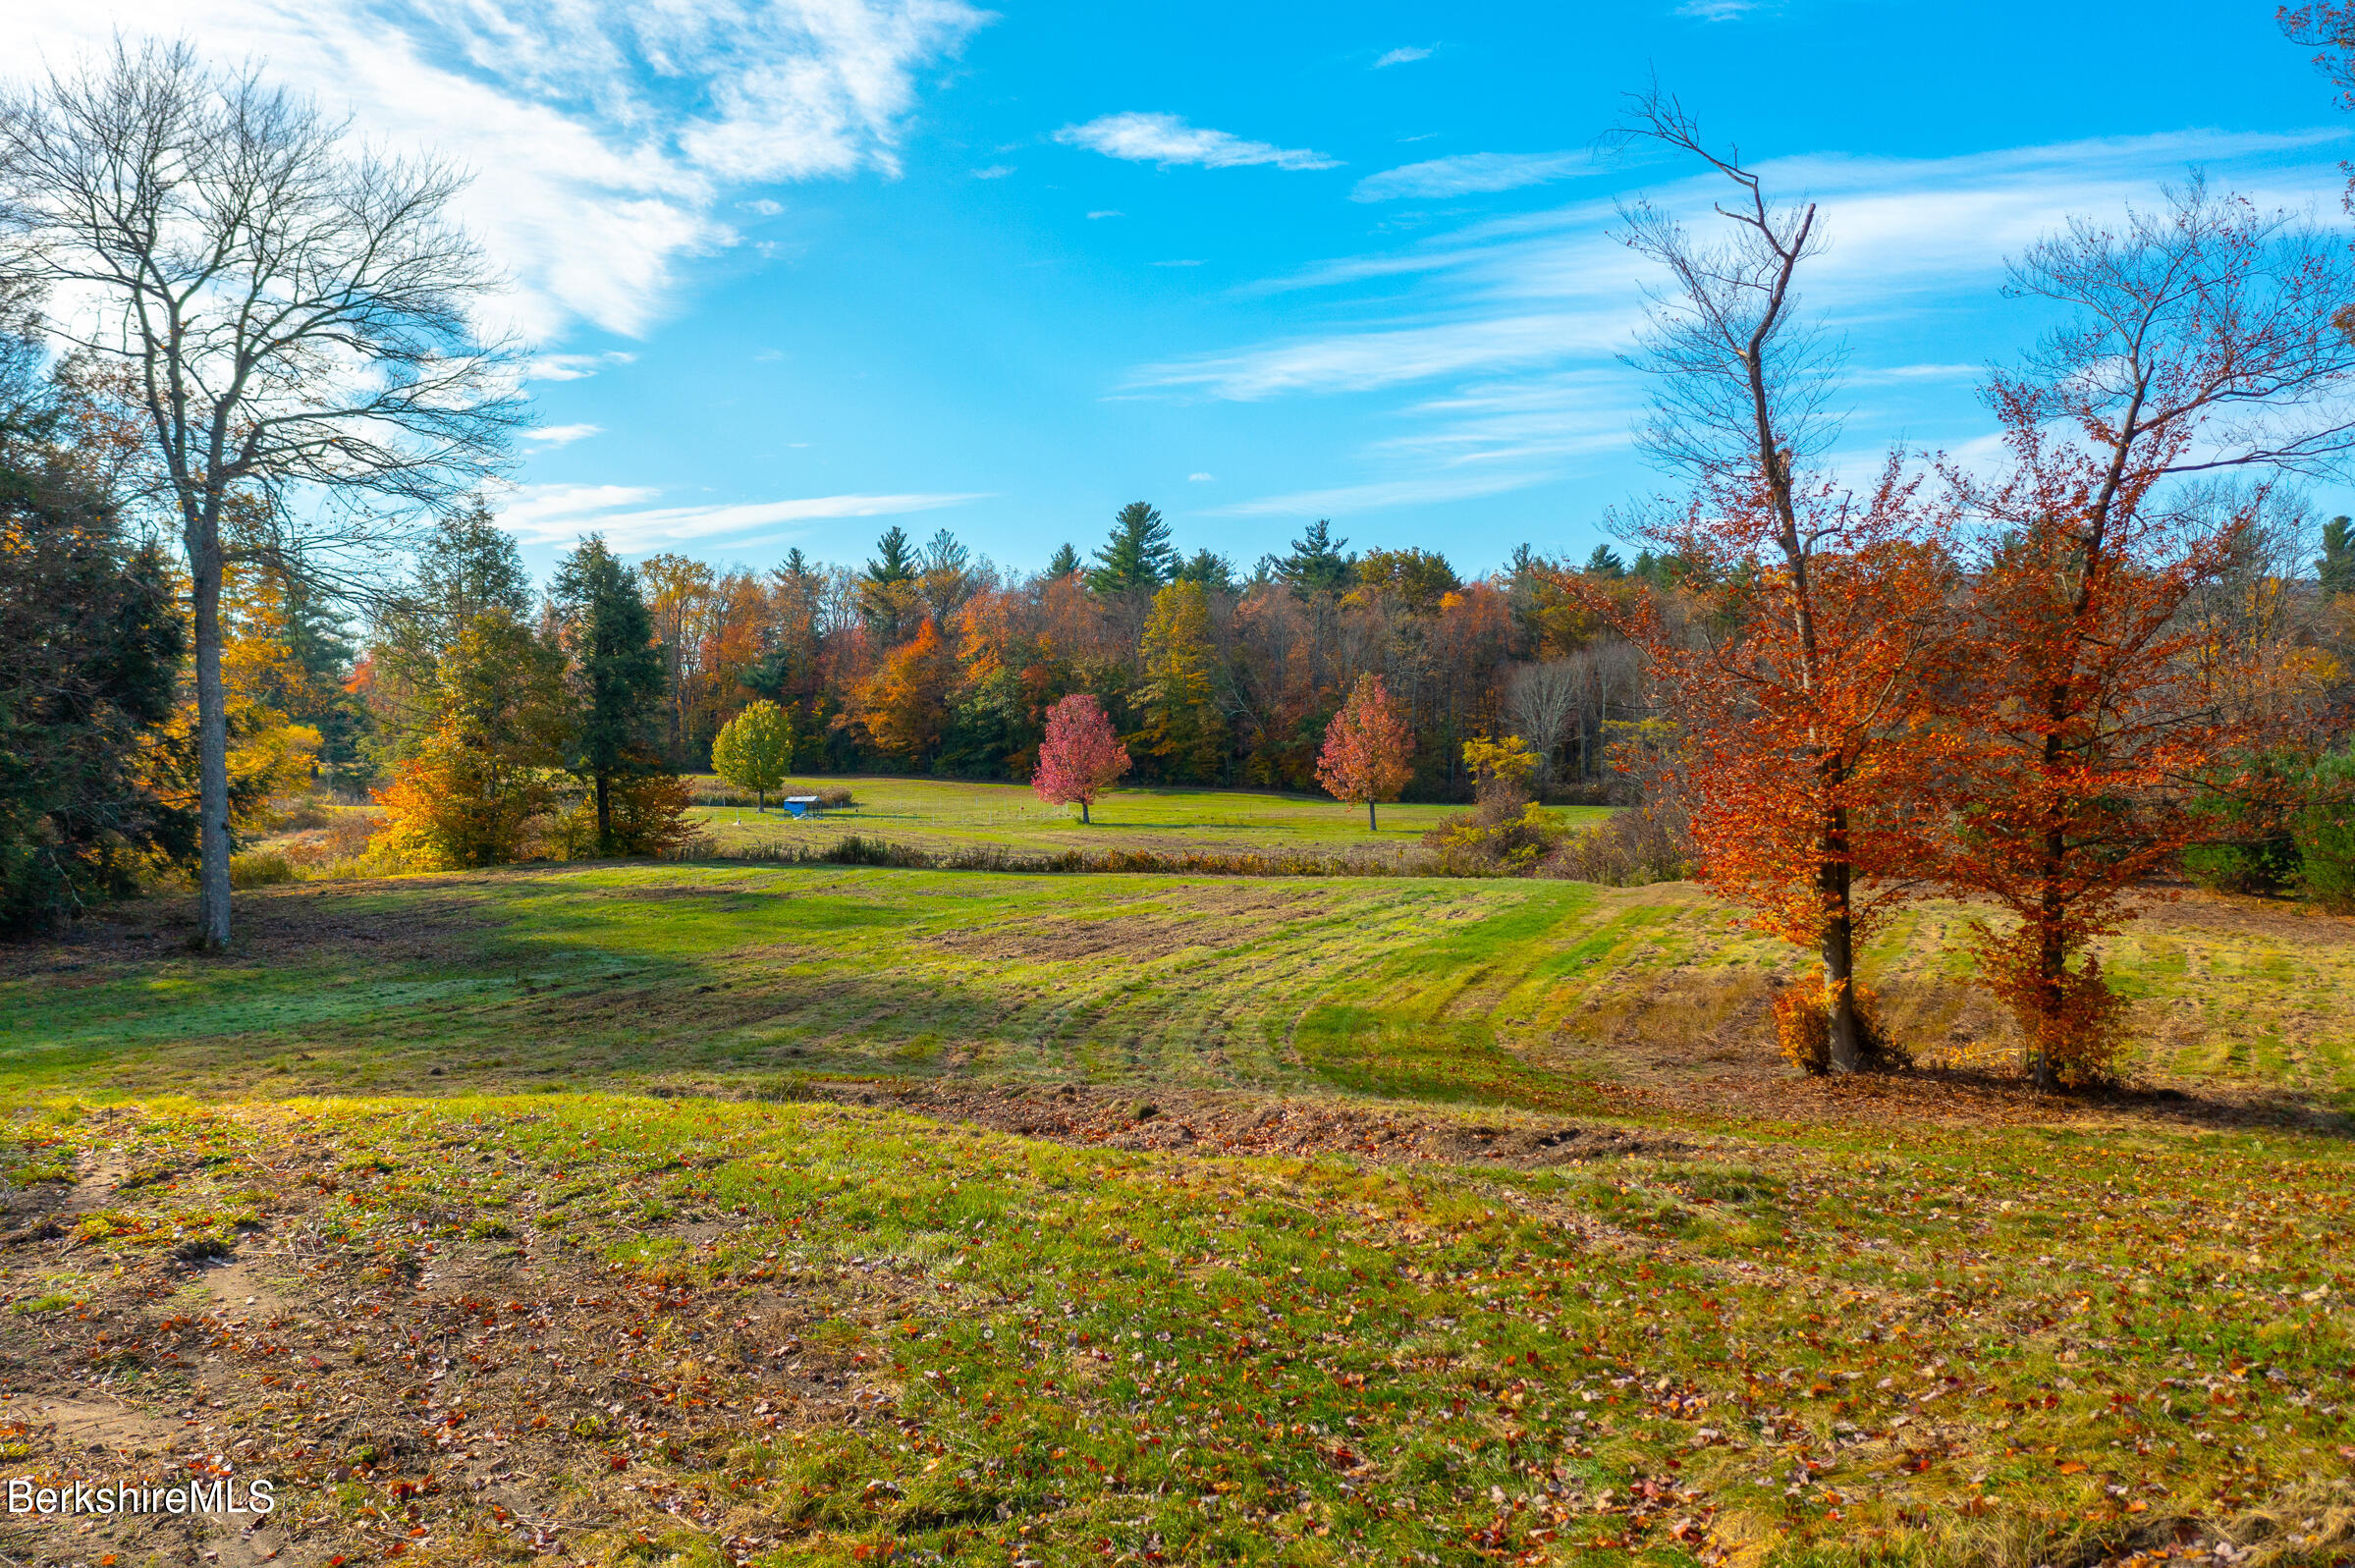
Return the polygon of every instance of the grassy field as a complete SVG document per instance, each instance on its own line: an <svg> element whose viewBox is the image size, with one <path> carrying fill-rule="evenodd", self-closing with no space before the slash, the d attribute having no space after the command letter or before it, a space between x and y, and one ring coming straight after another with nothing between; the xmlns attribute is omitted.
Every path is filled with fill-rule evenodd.
<svg viewBox="0 0 2355 1568"><path fill-rule="evenodd" d="M824 842L851 832L935 850L981 844L1037 852L1083 848L1187 852L1364 851L1395 854L1417 847L1421 835L1466 807L1429 804L1394 804L1378 808L1379 833L1367 833L1364 809L1319 797L1239 790L1124 787L1094 804L1089 826L1079 824L1077 808L1042 803L1026 785L873 777L829 776L790 782L786 793L812 793L824 787L849 787L858 803L804 822L746 806L702 808L695 813L726 854L780 843ZM1564 814L1583 825L1608 815L1603 808L1571 807Z"/></svg>
<svg viewBox="0 0 2355 1568"><path fill-rule="evenodd" d="M0 1517L0 1562L264 1562L1423 1561L1864 1563L2342 1562L2355 1547L2348 1108L2355 923L2209 898L2163 908L2109 954L2150 1041L2132 1096L2054 1104L1980 1070L2000 1035L1945 948L1957 912L1932 905L1888 931L1867 967L1911 1040L1960 1070L1851 1086L1794 1078L1770 1058L1763 1000L1794 955L1738 930L1688 886L1611 891L1564 883L1006 876L741 865L585 867L281 888L241 898L241 950L222 961L185 952L185 909L147 904L0 960L0 1167L12 1194L0 1230L0 1469L98 1478L192 1465L278 1477L288 1506L250 1538L179 1520L110 1521L85 1533Z"/></svg>

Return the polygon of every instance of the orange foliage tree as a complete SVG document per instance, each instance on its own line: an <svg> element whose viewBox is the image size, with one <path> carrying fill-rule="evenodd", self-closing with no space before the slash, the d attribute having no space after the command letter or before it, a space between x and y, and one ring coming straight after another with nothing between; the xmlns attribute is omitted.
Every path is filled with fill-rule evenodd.
<svg viewBox="0 0 2355 1568"><path fill-rule="evenodd" d="M946 719L949 693L957 673L955 659L930 617L921 622L914 636L891 652L860 690L860 716L879 748L912 765L921 766L938 746Z"/></svg>
<svg viewBox="0 0 2355 1568"><path fill-rule="evenodd" d="M2225 483L2218 470L2289 471L2336 460L2355 445L2355 347L2332 318L2355 294L2355 277L2342 243L2194 184L2114 231L2080 222L2035 247L2012 268L2011 291L2060 306L2067 317L2019 370L1994 377L1988 397L2004 429L2008 460L1994 478L1953 471L1954 491L1984 526L1950 705L1960 748L1942 780L1949 826L1936 845L1948 886L1990 899L2015 917L2008 930L1978 929L1983 974L2020 1023L2030 1073L2044 1086L2104 1075L2119 1048L2118 1006L2089 946L2129 918L2136 888L2211 830L2194 808L2194 791L2250 765L2274 706L2252 698L2285 674L2234 619L2204 613L2197 589L2224 575L2268 500L2268 483Z"/></svg>
<svg viewBox="0 0 2355 1568"><path fill-rule="evenodd" d="M1753 908L1757 928L1821 954L1828 1066L1845 1072L1864 1064L1864 1038L1855 1017L1855 946L1889 904L1912 890L1916 841L1903 803L1917 791L1939 750L1928 725L1951 576L1940 522L1916 505L1916 488L1891 461L1868 496L1852 497L1823 481L1780 500L1763 482L1722 484L1696 502L1681 520L1649 528L1646 535L1691 568L1677 617L1657 596L1616 596L1573 578L1592 604L1642 649L1677 730L1673 768L1699 857L1698 878L1719 894Z"/></svg>
<svg viewBox="0 0 2355 1568"><path fill-rule="evenodd" d="M1706 164L1733 187L1722 242L1703 242L1649 204L1628 211L1626 241L1673 280L1658 300L1643 347L1657 388L1643 441L1656 459L1694 477L1692 501L1643 533L1681 568L1688 615L1670 620L1657 595L1621 593L1606 574L1557 574L1564 590L1644 649L1677 730L1670 767L1680 776L1704 883L1754 909L1760 928L1821 953L1823 986L1804 1005L1826 1017L1828 1066L1851 1072L1865 1063L1854 990L1855 946L1878 904L1907 889L1891 825L1903 815L1946 595L1947 566L1936 518L1925 516L1894 459L1863 499L1802 467L1829 445L1836 425L1825 413L1830 364L1796 308L1795 281L1822 242L1813 204L1778 207L1739 158L1710 151L1686 112L1657 92L1635 99L1624 136L1658 141Z"/></svg>
<svg viewBox="0 0 2355 1568"><path fill-rule="evenodd" d="M1410 776L1411 732L1404 719L1394 706L1382 677L1370 674L1360 676L1347 700L1330 722L1317 767L1318 780L1336 799L1366 804L1370 832L1377 831L1376 802L1397 799Z"/></svg>

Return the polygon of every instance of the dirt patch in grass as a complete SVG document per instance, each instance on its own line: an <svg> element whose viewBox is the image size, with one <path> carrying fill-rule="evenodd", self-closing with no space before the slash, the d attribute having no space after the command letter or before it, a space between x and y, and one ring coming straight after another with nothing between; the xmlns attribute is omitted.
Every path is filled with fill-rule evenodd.
<svg viewBox="0 0 2355 1568"><path fill-rule="evenodd" d="M1031 920L961 927L926 938L925 945L959 954L1013 961L1065 961L1103 956L1126 959L1159 957L1188 947L1225 951L1248 946L1274 928L1316 913L1321 907L1320 895L1307 890L1258 887L1245 882L1176 887L1155 900L1169 911L1139 911L1102 919Z"/></svg>
<svg viewBox="0 0 2355 1568"><path fill-rule="evenodd" d="M2136 906L2139 919L2169 927L2289 940L2302 944L2337 946L2355 946L2355 916L2332 915L2291 897L2267 897L2215 893L2186 886L2165 888L2174 897L2153 896L2140 900Z"/></svg>
<svg viewBox="0 0 2355 1568"><path fill-rule="evenodd" d="M271 1161L265 1192L239 1176L267 1216L221 1260L184 1261L171 1246L91 1241L75 1217L108 1212L124 1190L94 1170L56 1201L11 1217L0 1250L0 1280L17 1299L43 1280L78 1279L73 1307L0 1318L0 1433L24 1471L87 1484L273 1477L281 1505L264 1519L149 1515L80 1522L0 1522L0 1561L128 1560L319 1563L347 1554L439 1562L520 1561L551 1552L604 1559L595 1540L633 1540L687 1521L730 1540L735 1560L749 1560L770 1534L723 1474L732 1451L798 1431L890 1419L892 1394L868 1375L869 1357L828 1347L828 1320L888 1309L919 1288L883 1264L853 1279L828 1273L822 1305L781 1268L762 1277L689 1289L683 1270L615 1267L560 1221L542 1225L539 1205L470 1216L422 1216L408 1243L338 1244L326 1238L343 1195L399 1178L395 1172L341 1167L332 1145L311 1142ZM695 1210L648 1220L638 1235L692 1261L747 1219Z"/></svg>
<svg viewBox="0 0 2355 1568"><path fill-rule="evenodd" d="M476 878L437 879L430 889L399 881L298 884L271 890L268 896L239 895L230 963L326 959L344 956L371 964L443 961L470 955L479 946L481 933L495 924L474 889L497 873ZM159 895L117 905L33 943L0 945L0 979L94 983L112 978L114 965L185 956L196 932L192 897ZM398 892L398 902L358 901L364 894Z"/></svg>
<svg viewBox="0 0 2355 1568"><path fill-rule="evenodd" d="M1535 1167L1632 1156L1670 1157L1691 1151L1691 1141L1639 1128L1515 1113L1454 1115L1419 1112L1408 1106L1315 1099L1278 1099L1244 1092L1189 1091L1110 1092L1090 1087L808 1080L793 1087L793 1097L877 1107L1066 1144L1219 1156L1306 1157L1340 1155L1382 1161L1424 1161Z"/></svg>

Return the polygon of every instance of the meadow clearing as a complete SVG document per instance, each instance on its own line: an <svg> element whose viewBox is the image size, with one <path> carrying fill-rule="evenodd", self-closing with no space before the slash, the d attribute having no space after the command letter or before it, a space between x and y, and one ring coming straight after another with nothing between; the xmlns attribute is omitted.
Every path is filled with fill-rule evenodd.
<svg viewBox="0 0 2355 1568"><path fill-rule="evenodd" d="M710 862L578 865L271 888L243 897L236 954L192 956L177 902L134 903L0 959L0 1089L9 1103L1 1433L12 1459L97 1478L132 1462L277 1476L285 1506L250 1535L183 1520L108 1521L76 1535L0 1534L19 1561L426 1562L1256 1561L1813 1562L2334 1561L2355 1541L2347 1319L2352 922L2204 895L2161 908L2109 955L2151 1040L2127 1094L2042 1101L1987 1067L1999 1033L1942 941L1958 910L1928 905L1885 933L1867 970L1936 1072L1835 1085L1773 1059L1764 998L1795 960L1683 883L1620 890L1539 880L1027 876Z"/></svg>
<svg viewBox="0 0 2355 1568"><path fill-rule="evenodd" d="M1143 787L1116 789L1097 802L1084 826L1075 808L1042 802L1025 784L829 774L789 780L781 791L787 795L848 788L855 803L795 821L773 804L765 814L752 803L698 807L692 815L727 856L811 842L824 843L853 833L935 851L988 845L1033 854L1078 849L1226 853L1338 853L1395 858L1414 851L1423 834L1469 808L1453 804L1390 803L1377 811L1378 831L1368 833L1364 810L1322 797L1254 790ZM1604 807L1559 807L1571 824L1588 827L1608 815ZM704 794L727 788L714 781L696 781Z"/></svg>

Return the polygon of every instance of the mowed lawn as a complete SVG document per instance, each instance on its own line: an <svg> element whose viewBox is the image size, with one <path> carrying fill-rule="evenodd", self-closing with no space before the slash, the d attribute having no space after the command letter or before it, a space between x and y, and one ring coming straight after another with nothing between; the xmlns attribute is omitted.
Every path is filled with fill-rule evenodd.
<svg viewBox="0 0 2355 1568"><path fill-rule="evenodd" d="M746 864L529 867L495 874L296 886L240 896L241 949L225 961L186 953L185 910L143 904L0 965L0 1437L20 1467L96 1480L137 1460L278 1476L294 1501L253 1542L173 1522L116 1522L85 1536L0 1520L0 1544L33 1561L174 1558L191 1546L295 1563L2151 1563L2226 1544L2211 1561L2328 1564L2355 1551L2355 1160L2333 1106L2348 1093L2354 923L2188 899L2111 946L2154 1046L2138 1071L2180 1097L2050 1106L1999 1082L1900 1080L1885 1092L1796 1079L1770 1057L1763 1000L1798 967L1685 885L1005 875ZM1226 1154L1248 1140L1113 1147L836 1103L878 1081L1014 1085L1123 1112L1135 1144L1216 1100L1229 1132L1349 1108L1399 1125L1512 1137L1513 1159L1333 1142L1290 1154ZM1986 1015L1947 951L1958 911L1907 916L1868 965L1894 1017L1967 1064L1988 1049Z"/></svg>
<svg viewBox="0 0 2355 1568"><path fill-rule="evenodd" d="M1689 884L1619 890L1547 880L1021 875L711 863L517 868L493 873L298 885L241 894L241 950L219 961L189 956L177 906L136 906L81 943L17 951L0 981L0 1088L199 1093L426 1092L536 1083L748 1093L782 1074L927 1076L1291 1090L1319 1087L1498 1104L1595 1106L1591 1085L1667 1089L1723 1080L1728 1105L1785 1074L1767 1047L1766 1001L1803 955L1750 932ZM2186 898L2107 945L2106 970L2136 1002L2141 1079L2345 1098L2355 1093L2355 920L2298 915L2246 901ZM1987 1065L2013 1050L2006 1023L1967 982L1958 909L1935 904L1902 915L1866 951L1865 970L1905 1041L1926 1060Z"/></svg>
<svg viewBox="0 0 2355 1568"><path fill-rule="evenodd" d="M984 844L1043 853L1081 848L1180 852L1361 852L1391 856L1416 847L1423 834L1468 807L1443 804L1390 804L1377 809L1379 832L1368 833L1365 808L1319 797L1257 791L1144 787L1116 789L1091 807L1089 825L1081 826L1077 807L1043 803L1027 785L874 777L824 776L791 781L786 794L849 787L857 803L803 821L749 805L700 808L693 814L727 854L769 845L830 842L850 832L937 851ZM1603 808L1571 807L1563 812L1574 824L1589 825L1609 815Z"/></svg>

